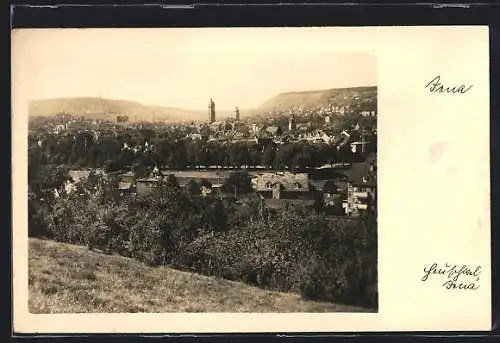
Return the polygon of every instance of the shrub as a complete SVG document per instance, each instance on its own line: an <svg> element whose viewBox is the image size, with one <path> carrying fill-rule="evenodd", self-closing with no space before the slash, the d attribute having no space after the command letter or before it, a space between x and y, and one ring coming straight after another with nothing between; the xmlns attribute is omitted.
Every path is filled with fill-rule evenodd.
<svg viewBox="0 0 500 343"><path fill-rule="evenodd" d="M40 205L39 200L38 202L34 193L30 192L28 195L28 235L31 237L42 237L47 235L47 229L46 225Z"/></svg>
<svg viewBox="0 0 500 343"><path fill-rule="evenodd" d="M138 218L134 225L130 228L129 247L130 255L134 258L151 266L156 266L162 264L164 265L166 252L162 244L164 234L161 230L160 217L151 217L147 212L142 218Z"/></svg>
<svg viewBox="0 0 500 343"><path fill-rule="evenodd" d="M376 222L360 221L345 222L337 221L325 227L316 225L309 228L309 232L304 233L314 241L319 258L311 273L304 280L301 287L301 292L304 297L310 299L335 301L364 306L377 307L377 259Z"/></svg>

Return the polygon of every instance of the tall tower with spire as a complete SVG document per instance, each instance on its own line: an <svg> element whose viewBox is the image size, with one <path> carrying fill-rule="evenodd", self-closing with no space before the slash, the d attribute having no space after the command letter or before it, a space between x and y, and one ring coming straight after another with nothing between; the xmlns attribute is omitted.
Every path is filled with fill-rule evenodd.
<svg viewBox="0 0 500 343"><path fill-rule="evenodd" d="M236 106L235 111L235 119L236 121L240 121L240 112L238 106Z"/></svg>
<svg viewBox="0 0 500 343"><path fill-rule="evenodd" d="M210 123L215 122L216 119L215 114L215 104L211 97L208 107L209 117L209 121Z"/></svg>

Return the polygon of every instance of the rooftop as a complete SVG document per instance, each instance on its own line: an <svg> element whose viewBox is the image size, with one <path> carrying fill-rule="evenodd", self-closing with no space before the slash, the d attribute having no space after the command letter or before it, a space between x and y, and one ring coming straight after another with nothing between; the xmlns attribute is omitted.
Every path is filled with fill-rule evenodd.
<svg viewBox="0 0 500 343"><path fill-rule="evenodd" d="M377 187L377 176L376 169L373 171L371 171L371 165L376 166L377 160L376 154L371 154L362 162L352 163L351 168L343 170L338 171L343 174L352 182L357 185L362 185L370 187ZM363 178L367 177L367 179Z"/></svg>
<svg viewBox="0 0 500 343"><path fill-rule="evenodd" d="M304 173L279 172L277 173L263 173L257 175L257 190L262 191L269 190L272 186L273 188L276 184L280 184L284 191L299 191L304 192L309 191L308 174Z"/></svg>

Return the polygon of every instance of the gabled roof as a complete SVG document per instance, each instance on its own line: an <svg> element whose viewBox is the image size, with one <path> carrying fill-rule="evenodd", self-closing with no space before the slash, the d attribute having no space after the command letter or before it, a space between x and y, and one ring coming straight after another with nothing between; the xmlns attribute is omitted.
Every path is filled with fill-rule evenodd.
<svg viewBox="0 0 500 343"><path fill-rule="evenodd" d="M343 170L338 171L345 175L353 184L361 186L373 187L377 187L377 180L376 169L372 172L370 169L370 165L372 164L376 165L377 160L375 154L370 154L364 162L353 163L349 169Z"/></svg>

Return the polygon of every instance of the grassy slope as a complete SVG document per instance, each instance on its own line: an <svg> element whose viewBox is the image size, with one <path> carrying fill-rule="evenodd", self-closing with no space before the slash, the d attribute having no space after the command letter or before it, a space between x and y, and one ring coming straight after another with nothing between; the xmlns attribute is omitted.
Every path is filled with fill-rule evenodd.
<svg viewBox="0 0 500 343"><path fill-rule="evenodd" d="M300 300L300 295L267 291L240 283L166 268L156 268L148 267L134 260L117 256L109 256L89 251L83 247L35 239L29 239L29 308L32 313L129 312L367 312L367 310L348 306Z"/></svg>

